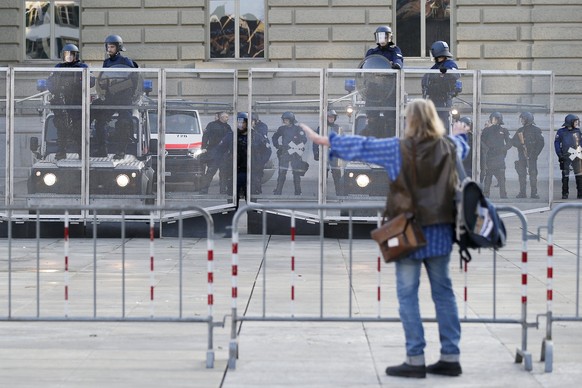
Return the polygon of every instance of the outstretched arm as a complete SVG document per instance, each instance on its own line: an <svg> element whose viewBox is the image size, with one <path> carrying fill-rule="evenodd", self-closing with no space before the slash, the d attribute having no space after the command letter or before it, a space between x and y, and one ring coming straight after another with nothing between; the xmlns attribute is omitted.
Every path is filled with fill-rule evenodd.
<svg viewBox="0 0 582 388"><path fill-rule="evenodd" d="M315 132L315 131L305 124L299 122L298 126L302 128L305 132L308 138L314 143L320 145L328 146L330 145L329 138L326 136L319 135L319 134Z"/></svg>

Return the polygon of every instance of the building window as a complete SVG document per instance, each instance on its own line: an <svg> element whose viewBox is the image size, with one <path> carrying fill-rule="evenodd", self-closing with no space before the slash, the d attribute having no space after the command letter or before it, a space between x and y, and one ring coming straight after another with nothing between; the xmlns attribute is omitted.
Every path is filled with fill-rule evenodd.
<svg viewBox="0 0 582 388"><path fill-rule="evenodd" d="M221 58L265 58L265 6L264 1L250 0L209 0L209 28L210 34L209 55L210 59Z"/></svg>
<svg viewBox="0 0 582 388"><path fill-rule="evenodd" d="M450 16L450 0L396 0L396 30L397 44L401 49L405 57L430 57L430 48L433 42L440 40L445 41L450 44L451 29Z"/></svg>
<svg viewBox="0 0 582 388"><path fill-rule="evenodd" d="M72 43L78 46L80 33L79 30L80 23L79 22L79 0L60 1L52 0L50 1L25 1L25 55L26 59L58 59L63 46L69 43Z"/></svg>

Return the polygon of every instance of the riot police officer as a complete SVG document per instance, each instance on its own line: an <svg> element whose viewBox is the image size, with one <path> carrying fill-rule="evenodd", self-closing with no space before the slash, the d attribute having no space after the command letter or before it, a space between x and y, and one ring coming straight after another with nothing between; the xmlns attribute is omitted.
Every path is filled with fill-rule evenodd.
<svg viewBox="0 0 582 388"><path fill-rule="evenodd" d="M202 150L205 155L203 159L207 165L206 172L201 181L201 194L207 194L211 182L216 173L219 171L219 192L222 194L227 194L232 186L232 163L231 159L225 157L225 151L218 146L226 136L231 138L230 144L231 146L226 152L231 152L232 148L232 139L233 133L231 126L228 124L229 116L228 112L216 112L217 119L209 123L203 132L202 141Z"/></svg>
<svg viewBox="0 0 582 388"><path fill-rule="evenodd" d="M360 76L363 80L363 85L360 86L362 95L365 99L366 114L369 120L369 131L372 136L379 137L390 137L395 135L396 131L396 81L393 75L371 73L367 73ZM364 69L402 69L404 60L403 56L399 47L394 44L392 31L389 26L378 26L374 34L375 41L377 46L368 50L363 61L359 64L359 68ZM378 60L378 56L383 57Z"/></svg>
<svg viewBox="0 0 582 388"><path fill-rule="evenodd" d="M67 157L67 146L70 140L74 145L73 150L81 156L82 122L82 110L80 106L82 102L82 74L79 72L53 72L48 79L47 86L52 95L50 102L53 106L74 105L76 106L66 109L53 109L54 117L54 123L57 130L57 152L55 156L56 161ZM77 46L69 43L64 46L61 53L61 59L64 61L54 66L57 68L87 68L88 66L79 60L79 50Z"/></svg>
<svg viewBox="0 0 582 388"><path fill-rule="evenodd" d="M489 196L493 176L495 176L499 184L500 198L507 198L505 170L506 169L505 160L508 151L512 146L510 135L508 130L501 126L504 124L501 112L492 112L481 134L481 142L487 147L486 160L486 171L484 181L484 195Z"/></svg>
<svg viewBox="0 0 582 388"><path fill-rule="evenodd" d="M251 190L252 194L262 194L262 183L265 167L270 158L272 153L271 146L268 136L268 126L260 120L257 114L253 113L251 115L251 151Z"/></svg>
<svg viewBox="0 0 582 388"><path fill-rule="evenodd" d="M435 62L431 69L438 69L441 74L436 74L428 73L423 76L421 83L423 97L431 99L434 103L438 113L446 128L449 129L449 112L452 105L452 98L462 91L461 83L459 74L448 70L457 70L458 67L451 54L447 43L443 41L435 41L431 47L431 54Z"/></svg>
<svg viewBox="0 0 582 388"><path fill-rule="evenodd" d="M537 177L538 175L537 162L538 157L544 146L544 139L540 128L535 125L534 116L531 112L522 112L519 117L522 125L516 132L512 139L512 145L518 149L518 159L515 163L515 168L518 175L520 190L516 198L526 198L526 183L528 172L530 178L531 198L539 199L537 188Z"/></svg>
<svg viewBox="0 0 582 388"><path fill-rule="evenodd" d="M404 59L400 49L393 41L393 36L391 28L387 26L378 26L374 34L375 40L377 47L372 48L367 51L365 56L367 57L371 55L378 54L383 56L388 59L392 68L395 69L402 69Z"/></svg>
<svg viewBox="0 0 582 388"><path fill-rule="evenodd" d="M305 132L297 124L294 113L288 111L283 113L281 117L283 125L279 127L272 137L272 144L277 150L277 154L279 162L279 168L277 184L273 194L277 195L281 195L289 166L292 170L295 195L301 195L301 178L305 173L309 166L302 158L307 140Z"/></svg>
<svg viewBox="0 0 582 388"><path fill-rule="evenodd" d="M557 132L554 142L554 146L560 165L562 172L562 199L567 199L569 194L569 175L571 168L575 176L577 191L577 198L582 200L582 155L581 157L582 134L580 130L580 121L579 117L573 114L568 114L562 126Z"/></svg>
<svg viewBox="0 0 582 388"><path fill-rule="evenodd" d="M331 169L331 172L334 184L336 195L337 196L343 195L343 189L342 174L340 162L339 158L332 158L329 160L328 173ZM328 132L332 131L338 134L341 134L341 128L336 122L338 116L336 110L328 110L327 117L327 122ZM319 145L313 143L313 153L315 161L319 161ZM315 132L320 133L319 126Z"/></svg>
<svg viewBox="0 0 582 388"><path fill-rule="evenodd" d="M127 109L119 109L109 108L95 110L95 140L97 148L96 156L108 156L106 125L116 112L118 115L115 130L111 137L114 144L115 152L114 159L123 159L128 144L131 139L133 128L132 111ZM129 105L133 103L139 85L139 75L132 73L121 73L125 79L114 79L112 73L102 72L98 84L103 93L102 99L96 101L93 105ZM102 67L107 68L115 67L126 68L138 68L138 63L120 54L125 50L122 38L118 35L108 35L105 40L105 50L108 56L103 62Z"/></svg>

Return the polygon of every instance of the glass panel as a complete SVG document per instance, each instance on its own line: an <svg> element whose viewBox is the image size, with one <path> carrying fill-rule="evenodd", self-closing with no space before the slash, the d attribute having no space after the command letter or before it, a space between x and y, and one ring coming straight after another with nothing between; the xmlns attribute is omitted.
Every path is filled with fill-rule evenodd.
<svg viewBox="0 0 582 388"><path fill-rule="evenodd" d="M25 33L26 39L26 59L51 59L50 39L51 27L51 9L50 2L32 1L26 1L25 20L26 29Z"/></svg>
<svg viewBox="0 0 582 388"><path fill-rule="evenodd" d="M236 130L236 121L233 98L236 81L233 71L220 72L204 71L177 71L166 72L167 88L166 118L165 125L165 156L157 161L165 186L165 200L167 204L195 203L201 206L212 208L232 206L235 187L233 136ZM154 138L159 138L161 133L155 133ZM153 114L149 121L153 121Z"/></svg>
<svg viewBox="0 0 582 388"><path fill-rule="evenodd" d="M480 147L481 163L477 166L484 189L495 203L510 202L522 210L535 209L561 198L561 173L558 162L554 160L554 165L550 164L553 150L553 126L558 129L561 122L552 122L551 77L549 72L525 72L482 71L482 92L480 109L475 127L475 133ZM525 122L522 118L525 111L532 116L534 122ZM554 192L550 192L551 178L555 176ZM571 182L571 192L576 193L575 182ZM543 138L543 142L537 140L540 133ZM522 144L519 133L524 135Z"/></svg>
<svg viewBox="0 0 582 388"><path fill-rule="evenodd" d="M282 71L276 72L254 69L252 76L252 88L249 92L252 107L251 118L256 118L252 124L251 139L250 181L251 201L262 203L277 201L319 201L319 188L320 162L316 159L318 148L313 146L297 123L302 122L314 129L319 128L321 107L320 72L299 71L295 72ZM270 154L266 146L270 146Z"/></svg>
<svg viewBox="0 0 582 388"><path fill-rule="evenodd" d="M396 38L397 44L400 48L405 58L408 57L417 57L421 56L420 49L421 36L420 35L421 26L420 9L421 0L398 0L396 8Z"/></svg>
<svg viewBox="0 0 582 388"><path fill-rule="evenodd" d="M53 68L43 72L15 71L15 100L13 166L14 203L18 205L34 206L39 205L61 205L82 204L82 178L81 141L83 128L82 115L82 73L80 68Z"/></svg>
<svg viewBox="0 0 582 388"><path fill-rule="evenodd" d="M240 3L240 18L239 29L240 49L239 58L264 58L265 21L264 2L262 1L249 1Z"/></svg>
<svg viewBox="0 0 582 388"><path fill-rule="evenodd" d="M433 42L441 40L450 43L450 0L427 0L425 8L426 26L426 43L425 50L426 56L430 56L430 48Z"/></svg>
<svg viewBox="0 0 582 388"><path fill-rule="evenodd" d="M235 0L221 0L217 1L211 0L209 5L210 12L210 58L235 58Z"/></svg>
<svg viewBox="0 0 582 388"><path fill-rule="evenodd" d="M355 70L351 72L339 71L328 71L327 85L328 95L328 107L326 115L327 133L353 134L381 138L397 135L399 106L397 102L398 78L399 72L391 69L389 62L380 56L366 57L366 61L382 60L386 63L377 63L371 68L368 63L363 63L363 70ZM388 181L386 172L383 167L369 163L336 159L328 159L328 155L323 155L322 163L326 165L324 174L326 202L384 203L386 197ZM358 211L352 214L357 218L377 216L373 211Z"/></svg>

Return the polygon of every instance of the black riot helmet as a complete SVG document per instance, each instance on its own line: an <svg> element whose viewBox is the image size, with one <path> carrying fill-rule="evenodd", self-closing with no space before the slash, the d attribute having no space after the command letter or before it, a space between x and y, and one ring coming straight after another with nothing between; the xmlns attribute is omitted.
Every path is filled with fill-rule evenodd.
<svg viewBox="0 0 582 388"><path fill-rule="evenodd" d="M237 117L237 128L240 130L244 130L248 128L248 113L246 112L238 112ZM247 128L243 127L243 123L247 124Z"/></svg>
<svg viewBox="0 0 582 388"><path fill-rule="evenodd" d="M473 126L473 125L471 117L467 116L460 117L458 121L463 123L467 125L471 130Z"/></svg>
<svg viewBox="0 0 582 388"><path fill-rule="evenodd" d="M503 119L503 115L499 112L494 112L490 114L489 118L490 122L493 118L496 118L498 120L498 124L501 125L503 125L504 124Z"/></svg>
<svg viewBox="0 0 582 388"><path fill-rule="evenodd" d="M62 48L61 53L61 58L63 61L71 63L79 60L79 50L78 48L75 44L69 43ZM74 57L68 61L65 57L70 54Z"/></svg>
<svg viewBox="0 0 582 388"><path fill-rule="evenodd" d="M107 50L107 45L110 44L115 44L118 52L125 51L125 47L124 47L122 38L118 35L110 35L105 38L105 43L104 41L105 47L106 52Z"/></svg>
<svg viewBox="0 0 582 388"><path fill-rule="evenodd" d="M535 124L534 121L534 116L531 112L525 111L520 114L519 118L523 120L523 123L524 125Z"/></svg>
<svg viewBox="0 0 582 388"><path fill-rule="evenodd" d="M337 120L338 115L336 111L332 109L333 110L328 110L327 115L327 117L333 117L335 123L336 118Z"/></svg>
<svg viewBox="0 0 582 388"><path fill-rule="evenodd" d="M572 127L573 129L575 121L578 120L579 122L579 117L573 114L568 114L565 118L563 126L566 127Z"/></svg>
<svg viewBox="0 0 582 388"><path fill-rule="evenodd" d="M436 41L432 44L431 49L431 54L435 60L439 57L444 57L451 58L453 57L451 53L450 54L449 45L444 41Z"/></svg>
<svg viewBox="0 0 582 388"><path fill-rule="evenodd" d="M290 120L291 124L295 124L296 122L295 116L293 112L287 111L282 114L281 119L283 120L287 119Z"/></svg>
<svg viewBox="0 0 582 388"><path fill-rule="evenodd" d="M382 46L386 45L387 44L392 41L392 31L390 27L385 25L383 26L378 26L374 34L376 44Z"/></svg>

